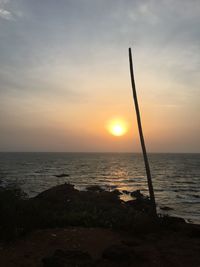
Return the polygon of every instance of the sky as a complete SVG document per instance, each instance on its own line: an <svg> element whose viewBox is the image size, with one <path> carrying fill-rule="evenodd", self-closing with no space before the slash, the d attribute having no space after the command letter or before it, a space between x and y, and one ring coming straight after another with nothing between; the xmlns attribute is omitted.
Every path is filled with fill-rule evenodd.
<svg viewBox="0 0 200 267"><path fill-rule="evenodd" d="M16 151L107 152L141 152L131 88L128 58L128 47L132 48L135 77L146 145L149 152L200 152L200 52L200 0L97 0L0 0L0 151ZM108 122L119 118L128 125L128 130L125 135L118 137L111 135L106 126Z"/></svg>

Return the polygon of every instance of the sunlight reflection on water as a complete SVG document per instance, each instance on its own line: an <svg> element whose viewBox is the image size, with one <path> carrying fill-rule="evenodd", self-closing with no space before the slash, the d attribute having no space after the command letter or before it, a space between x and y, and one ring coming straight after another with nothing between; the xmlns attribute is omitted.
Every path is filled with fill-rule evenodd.
<svg viewBox="0 0 200 267"><path fill-rule="evenodd" d="M123 190L131 191L139 189L146 194L148 193L145 173L143 159L141 154L119 153L112 153L108 154L100 153L0 153L0 179L3 184L11 183L19 185L29 196L33 196L40 192L53 186L59 184L66 182L72 182L78 189L83 189L87 186L97 184L109 188L116 188L122 191ZM153 181L157 203L162 206L169 206L175 209L170 214L186 217L200 223L200 196L199 192L200 178L200 154L150 154L150 162L152 173ZM70 176L57 178L55 175L64 173ZM123 196L127 199L129 196Z"/></svg>

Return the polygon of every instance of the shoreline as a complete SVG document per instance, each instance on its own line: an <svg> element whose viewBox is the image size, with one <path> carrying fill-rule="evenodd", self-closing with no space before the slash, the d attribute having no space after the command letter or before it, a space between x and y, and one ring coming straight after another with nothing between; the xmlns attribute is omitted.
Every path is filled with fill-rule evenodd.
<svg viewBox="0 0 200 267"><path fill-rule="evenodd" d="M120 200L120 195L118 190L108 192L98 186L88 187L86 191L79 191L70 184L63 184L51 188L39 194L33 198L27 198L21 191L16 189L15 193L8 191L6 193L1 189L1 200L3 195L5 201L7 196L12 197L10 204L13 210L9 209L9 214L3 214L1 222L1 240L0 261L1 265L10 267L19 266L103 266L191 266L198 267L200 264L199 252L200 242L200 225L186 223L182 218L166 216L160 216L156 220L151 216L149 202L148 198L138 194L135 199L127 202ZM81 265L81 260L77 262L77 252L80 257L87 259L85 265ZM53 261L58 265L51 265ZM9 204L7 201L6 205L7 209Z"/></svg>
<svg viewBox="0 0 200 267"><path fill-rule="evenodd" d="M148 194L146 177L144 171L143 159L137 154L133 155L129 154L104 154L94 156L93 154L73 154L51 154L10 154L1 156L0 170L0 175L2 180L2 184L9 185L9 183L21 187L31 197L53 186L67 182L74 184L81 190L86 186L92 184L97 184L100 186L104 186L108 185L115 186L120 190L127 190L131 191L139 189L145 194ZM200 223L198 207L200 196L198 191L199 179L199 167L200 159L199 155L193 155L189 154L185 155L154 155L150 156L151 160L152 177L156 199L158 206L164 205L174 208L175 212L168 212L174 216L180 216L186 219L190 219L195 223ZM67 174L67 177L57 177L64 173Z"/></svg>

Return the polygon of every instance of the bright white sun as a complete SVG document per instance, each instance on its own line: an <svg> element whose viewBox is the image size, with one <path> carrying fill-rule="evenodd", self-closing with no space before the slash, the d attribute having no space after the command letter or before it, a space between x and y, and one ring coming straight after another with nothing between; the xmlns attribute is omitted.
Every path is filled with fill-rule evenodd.
<svg viewBox="0 0 200 267"><path fill-rule="evenodd" d="M110 133L115 136L123 136L127 131L127 126L125 122L116 120L114 121L109 122L107 128Z"/></svg>
<svg viewBox="0 0 200 267"><path fill-rule="evenodd" d="M118 124L114 125L113 125L111 129L111 133L116 136L122 136L125 132L125 130L122 125Z"/></svg>

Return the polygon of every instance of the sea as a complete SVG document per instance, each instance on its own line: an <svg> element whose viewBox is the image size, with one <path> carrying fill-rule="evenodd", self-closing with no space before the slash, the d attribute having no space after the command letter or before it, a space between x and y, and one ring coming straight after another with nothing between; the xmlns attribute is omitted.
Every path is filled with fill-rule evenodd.
<svg viewBox="0 0 200 267"><path fill-rule="evenodd" d="M99 185L108 190L117 189L121 191L126 190L131 192L135 190L140 190L143 194L148 195L148 188L143 158L142 154L136 153L0 153L0 186L16 186L21 188L30 198L45 190L53 186L67 182L75 185L76 189L85 190L88 185ZM149 159L158 213L167 213L162 209L166 207L172 208L166 212L170 215L182 217L191 222L200 224L200 154L179 154L149 153ZM130 199L129 195L124 194L120 197L125 201Z"/></svg>

